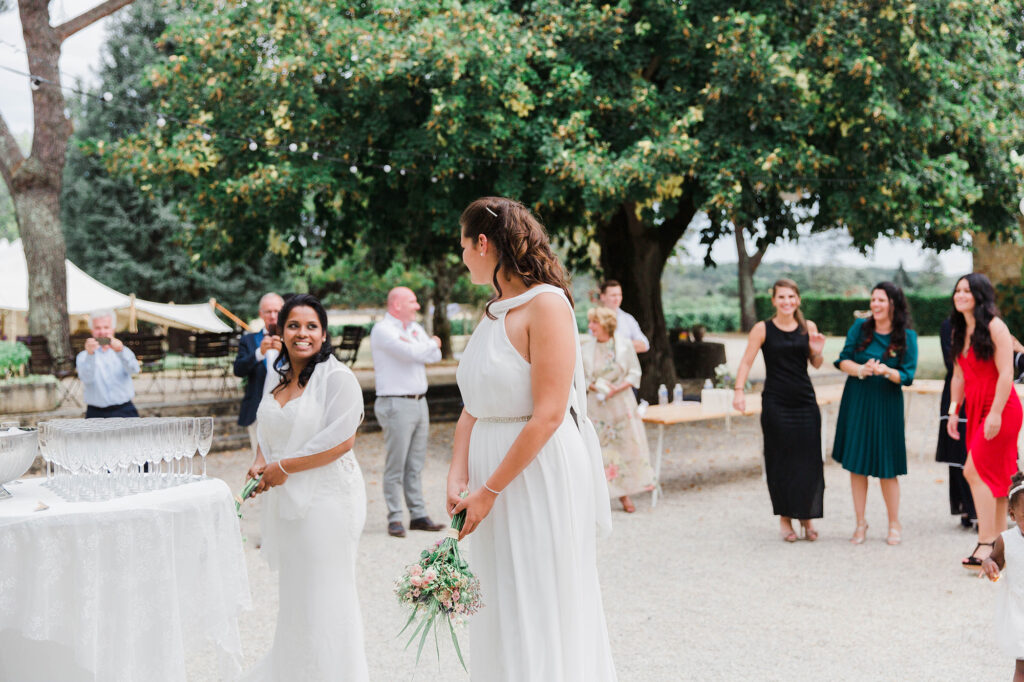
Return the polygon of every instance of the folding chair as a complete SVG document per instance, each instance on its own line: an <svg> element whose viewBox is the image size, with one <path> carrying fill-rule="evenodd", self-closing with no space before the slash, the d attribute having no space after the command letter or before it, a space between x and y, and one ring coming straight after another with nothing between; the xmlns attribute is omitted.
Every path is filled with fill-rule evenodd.
<svg viewBox="0 0 1024 682"><path fill-rule="evenodd" d="M342 334L340 342L334 348L334 355L340 361L348 365L352 365L356 360L361 343L367 332L365 327L360 325L345 325L342 329Z"/></svg>

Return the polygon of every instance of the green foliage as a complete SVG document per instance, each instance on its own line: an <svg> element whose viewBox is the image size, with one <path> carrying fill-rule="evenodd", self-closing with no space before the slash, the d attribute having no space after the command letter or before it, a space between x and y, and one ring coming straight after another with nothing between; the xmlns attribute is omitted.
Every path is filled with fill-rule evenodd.
<svg viewBox="0 0 1024 682"><path fill-rule="evenodd" d="M383 272L374 267L370 248L359 242L354 245L351 253L341 256L329 267L325 268L321 260L315 260L305 267L295 267L291 269L295 289L314 294L329 307L354 309L367 306L382 308L386 306L387 293L395 286L405 286L417 292L421 305L425 308L430 291L435 285L429 270L423 266L401 261L392 261ZM489 296L488 288L472 285L467 274L456 279L449 300L472 305L482 305Z"/></svg>
<svg viewBox="0 0 1024 682"><path fill-rule="evenodd" d="M19 235L15 213L14 206L7 188L6 183L0 183L0 239L6 239L10 241L17 239Z"/></svg>
<svg viewBox="0 0 1024 682"><path fill-rule="evenodd" d="M736 225L752 231L759 247L794 234L795 225L804 220L816 230L844 228L859 247L869 247L879 235L908 237L940 249L959 242L972 230L1003 232L1013 229L1011 197L1019 193L1020 169L1014 170L1010 152L1024 134L1024 112L1016 86L1019 82L1018 45L1024 15L1014 3L929 0L916 3L831 0L813 5L788 1L759 3L756 10L714 8L710 11L713 40L708 43L709 78L702 96L708 145L703 147L708 211L713 221L702 237L709 244ZM792 193L799 199L784 201L782 193Z"/></svg>
<svg viewBox="0 0 1024 682"><path fill-rule="evenodd" d="M1019 339L1024 339L1024 282L1018 281L996 284L996 302L1002 317L1009 328L1011 333Z"/></svg>
<svg viewBox="0 0 1024 682"><path fill-rule="evenodd" d="M174 208L171 191L137 187L129 178L110 176L99 156L112 139L138 131L150 118L143 112L156 104L156 94L142 79L141 68L159 55L153 43L166 27L169 10L154 0L138 0L114 18L97 88L98 92L111 91L118 106L109 106L98 96L84 96L72 103L76 111L76 130L68 151L62 199L62 217L69 259L105 285L149 299L161 301L194 302L215 298L240 315L254 314L260 296L267 290L283 289L281 260L266 252L245 263L211 263L197 252L190 252L182 241L188 227Z"/></svg>
<svg viewBox="0 0 1024 682"><path fill-rule="evenodd" d="M31 350L24 344L17 341L13 343L5 342L0 343L0 377L6 378L18 373L24 368L31 356Z"/></svg>
<svg viewBox="0 0 1024 682"><path fill-rule="evenodd" d="M809 296L805 295L801 297L801 308L806 319L812 320L825 335L845 336L855 319L854 312L868 310L868 297L854 298ZM921 335L937 335L942 321L950 314L951 306L950 295L918 295L908 294L907 298L912 320L912 327ZM756 300L758 318L763 320L771 317L774 313L769 296L758 296Z"/></svg>
<svg viewBox="0 0 1024 682"><path fill-rule="evenodd" d="M1011 2L922 0L918 3L774 0L739 6L705 0L684 3L653 0L600 4L537 0L527 3L408 0L398 3L224 3L200 0L176 16L161 40L162 55L147 60L146 77L167 116L167 126L147 122L104 150L107 163L146 190L176 197L187 220L187 242L206 260L253 259L270 252L298 265L322 261L325 268L363 241L374 269L385 272L398 254L425 264L455 252L459 212L472 198L493 193L514 196L536 208L551 230L566 238L572 258L589 264L594 228L626 212L633 242L673 241L672 220L705 209L713 219L703 238L708 245L737 226L754 234L760 246L794 235L797 224L808 221L815 230L846 229L860 248L882 235L905 236L940 249L962 241L971 230L1011 230L1010 197L1019 190L1009 151L1024 134L1016 48L1023 17Z"/></svg>

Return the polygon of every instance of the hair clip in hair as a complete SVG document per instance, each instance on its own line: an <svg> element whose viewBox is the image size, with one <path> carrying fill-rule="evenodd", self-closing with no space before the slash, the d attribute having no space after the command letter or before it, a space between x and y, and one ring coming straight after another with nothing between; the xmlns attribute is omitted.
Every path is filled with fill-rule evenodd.
<svg viewBox="0 0 1024 682"><path fill-rule="evenodd" d="M498 217L497 213L493 211L490 207L486 206L485 205L484 209L494 217Z"/></svg>

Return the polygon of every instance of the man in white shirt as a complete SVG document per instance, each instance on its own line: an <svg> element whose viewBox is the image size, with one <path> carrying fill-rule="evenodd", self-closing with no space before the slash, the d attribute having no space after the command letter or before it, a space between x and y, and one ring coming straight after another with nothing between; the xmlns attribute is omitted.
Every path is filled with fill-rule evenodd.
<svg viewBox="0 0 1024 682"><path fill-rule="evenodd" d="M388 511L388 534L404 538L402 494L410 514L409 529L435 531L443 528L444 524L434 523L427 515L422 493L420 474L425 461L429 427L428 407L425 398L427 387L425 364L438 362L441 358L441 340L436 336L428 336L422 326L414 321L420 306L413 291L405 287L396 287L389 292L385 318L373 326L371 333L371 347L375 373L375 391L374 412L384 431L387 453L383 482L383 492Z"/></svg>
<svg viewBox="0 0 1024 682"><path fill-rule="evenodd" d="M615 280L608 280L600 284L600 300L603 306L608 308L615 312L617 320L617 328L616 335L620 334L629 338L638 354L647 352L650 347L647 337L643 334L637 321L634 317L620 308L623 297L621 284Z"/></svg>
<svg viewBox="0 0 1024 682"><path fill-rule="evenodd" d="M83 387L83 394L87 407L86 418L140 417L133 403L134 393L132 376L140 371L140 366L133 352L114 336L116 316L112 309L91 313L90 318L92 336L85 343L85 349L76 356L76 368Z"/></svg>

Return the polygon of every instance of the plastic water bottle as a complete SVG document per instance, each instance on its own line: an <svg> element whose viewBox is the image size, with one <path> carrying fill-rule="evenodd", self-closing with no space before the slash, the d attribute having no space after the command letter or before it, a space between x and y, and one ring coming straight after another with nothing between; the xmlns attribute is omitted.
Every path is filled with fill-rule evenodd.
<svg viewBox="0 0 1024 682"><path fill-rule="evenodd" d="M683 389L680 383L677 383L674 388L673 393L673 403L683 403Z"/></svg>
<svg viewBox="0 0 1024 682"><path fill-rule="evenodd" d="M707 378L704 383L703 388L706 389L712 389L713 385L711 379Z"/></svg>
<svg viewBox="0 0 1024 682"><path fill-rule="evenodd" d="M642 399L638 405L637 409L637 413L639 417L643 418L649 405L648 401Z"/></svg>
<svg viewBox="0 0 1024 682"><path fill-rule="evenodd" d="M664 405L668 403L668 392L667 388L665 384L660 384L658 391L658 401L659 405Z"/></svg>

